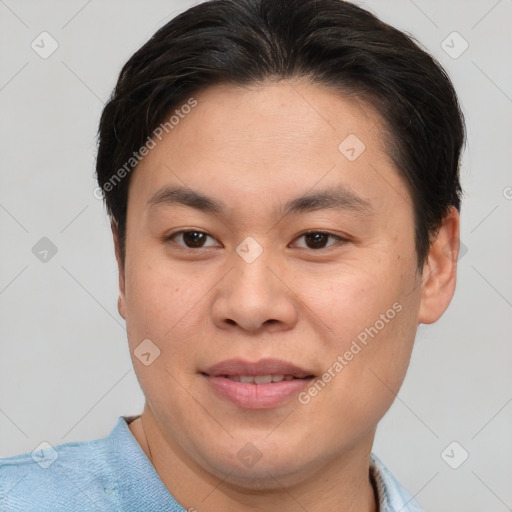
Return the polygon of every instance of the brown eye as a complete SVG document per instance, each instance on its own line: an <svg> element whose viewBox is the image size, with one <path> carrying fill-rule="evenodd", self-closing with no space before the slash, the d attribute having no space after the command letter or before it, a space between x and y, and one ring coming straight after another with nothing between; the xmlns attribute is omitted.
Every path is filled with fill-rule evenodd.
<svg viewBox="0 0 512 512"><path fill-rule="evenodd" d="M190 249L207 247L211 247L213 245L205 245L208 238L215 240L211 236L206 233L200 231L191 230L187 231L180 231L175 233L168 238L178 244Z"/></svg>
<svg viewBox="0 0 512 512"><path fill-rule="evenodd" d="M330 246L343 239L339 236L324 232L309 232L300 236L297 240L303 238L305 242L305 245L299 245L299 247L311 249L323 249ZM328 244L329 239L334 239L334 241Z"/></svg>

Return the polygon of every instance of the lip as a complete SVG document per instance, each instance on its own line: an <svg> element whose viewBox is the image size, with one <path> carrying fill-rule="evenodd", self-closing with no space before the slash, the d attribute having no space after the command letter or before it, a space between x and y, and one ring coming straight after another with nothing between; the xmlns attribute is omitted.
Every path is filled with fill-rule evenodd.
<svg viewBox="0 0 512 512"><path fill-rule="evenodd" d="M239 359L230 359L219 363L201 372L208 383L211 390L222 398L228 400L239 408L250 409L268 409L278 407L289 400L310 384L314 377L313 372L282 360L274 359L266 359L255 362L250 362ZM293 375L295 379L266 384L244 383L231 380L227 377L240 375L247 376L270 375Z"/></svg>
<svg viewBox="0 0 512 512"><path fill-rule="evenodd" d="M252 362L241 359L231 359L220 362L200 372L215 377L225 375L233 376L236 375L242 375L253 376L274 374L275 375L292 375L297 378L303 378L314 375L313 371L301 367L283 360L267 358L258 361Z"/></svg>

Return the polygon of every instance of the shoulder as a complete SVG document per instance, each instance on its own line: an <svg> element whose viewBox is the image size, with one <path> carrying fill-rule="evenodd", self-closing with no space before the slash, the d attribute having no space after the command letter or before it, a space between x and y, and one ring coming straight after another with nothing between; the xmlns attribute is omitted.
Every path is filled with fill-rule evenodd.
<svg viewBox="0 0 512 512"><path fill-rule="evenodd" d="M109 437L93 441L68 443L54 446L44 443L36 451L0 459L0 509L11 511L36 511L40 512L62 510L71 511L101 511L116 510L114 492L116 485L115 475L111 463L110 446L114 433L120 426L121 417Z"/></svg>

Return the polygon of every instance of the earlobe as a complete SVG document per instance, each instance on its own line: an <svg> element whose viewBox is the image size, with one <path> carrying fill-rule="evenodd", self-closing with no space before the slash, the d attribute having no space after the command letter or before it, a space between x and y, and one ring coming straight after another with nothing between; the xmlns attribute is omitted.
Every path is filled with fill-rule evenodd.
<svg viewBox="0 0 512 512"><path fill-rule="evenodd" d="M125 283L124 262L121 254L118 227L117 222L112 218L111 226L113 237L116 258L118 269L119 296L118 301L118 311L122 318L126 319L125 310Z"/></svg>
<svg viewBox="0 0 512 512"><path fill-rule="evenodd" d="M423 268L422 289L418 319L420 323L428 324L436 322L442 315L447 308L454 294L456 282L457 261L460 245L460 217L456 208L451 206L435 238L431 244L427 260Z"/></svg>

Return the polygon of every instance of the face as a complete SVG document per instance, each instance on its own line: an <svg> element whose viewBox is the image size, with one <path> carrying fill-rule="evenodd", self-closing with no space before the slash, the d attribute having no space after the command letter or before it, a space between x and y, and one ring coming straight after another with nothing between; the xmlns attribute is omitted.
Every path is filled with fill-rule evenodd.
<svg viewBox="0 0 512 512"><path fill-rule="evenodd" d="M282 482L298 482L353 453L369 454L376 425L391 404L405 376L416 331L424 306L425 283L417 269L412 203L406 186L385 151L381 118L362 103L317 85L285 81L256 87L214 86L194 96L197 103L149 152L130 177L125 262L120 267L120 311L126 321L134 367L153 420L171 452L197 468L245 486L272 486L273 477ZM145 365L137 358L142 340L146 355Z"/></svg>

